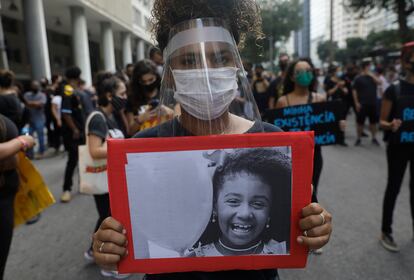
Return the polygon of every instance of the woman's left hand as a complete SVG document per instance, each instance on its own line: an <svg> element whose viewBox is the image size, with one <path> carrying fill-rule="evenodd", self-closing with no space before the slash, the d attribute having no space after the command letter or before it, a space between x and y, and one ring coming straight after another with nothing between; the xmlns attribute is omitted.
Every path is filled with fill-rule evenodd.
<svg viewBox="0 0 414 280"><path fill-rule="evenodd" d="M311 204L302 209L302 218L299 222L300 229L303 231L303 235L297 237L297 242L302 245L308 246L312 250L318 249L322 247L327 244L330 238L332 231L332 217L330 213L325 210L322 206L317 203L311 203Z"/></svg>

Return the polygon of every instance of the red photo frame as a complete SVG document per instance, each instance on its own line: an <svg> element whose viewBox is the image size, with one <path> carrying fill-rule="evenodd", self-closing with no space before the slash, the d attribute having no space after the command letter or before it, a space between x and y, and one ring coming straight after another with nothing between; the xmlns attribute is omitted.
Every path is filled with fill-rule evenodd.
<svg viewBox="0 0 414 280"><path fill-rule="evenodd" d="M285 268L303 268L306 264L308 252L307 248L299 245L296 241L297 236L302 235L298 222L301 216L301 210L311 202L311 186L313 166L314 137L313 132L280 132L276 133L266 133L235 135L163 138L149 138L108 141L108 179L111 210L112 216L124 226L127 232L128 246L129 255L120 261L118 267L119 273L146 273L151 274L196 271L217 271L238 269L239 270L251 270ZM292 176L290 228L290 249L289 255L258 255L236 256L174 258L144 259L135 259L134 252L126 174L127 154L159 152L224 149L271 147L285 147L290 145L292 164Z"/></svg>

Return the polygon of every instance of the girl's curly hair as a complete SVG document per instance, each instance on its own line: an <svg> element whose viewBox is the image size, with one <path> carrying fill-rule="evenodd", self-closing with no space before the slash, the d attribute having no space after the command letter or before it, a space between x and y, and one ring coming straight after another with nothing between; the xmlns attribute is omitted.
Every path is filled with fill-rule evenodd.
<svg viewBox="0 0 414 280"><path fill-rule="evenodd" d="M262 26L262 21L259 7L255 0L155 0L152 12L152 30L162 52L168 43L170 29L177 24L187 20L210 17L224 19L230 28L237 43L242 47L247 34L258 39L263 39Z"/></svg>

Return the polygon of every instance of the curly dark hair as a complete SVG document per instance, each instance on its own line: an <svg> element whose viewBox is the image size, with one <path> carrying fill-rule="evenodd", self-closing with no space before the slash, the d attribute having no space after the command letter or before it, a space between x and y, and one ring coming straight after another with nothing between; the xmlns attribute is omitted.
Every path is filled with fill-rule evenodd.
<svg viewBox="0 0 414 280"><path fill-rule="evenodd" d="M294 91L295 87L295 81L291 78L295 76L294 70L295 71L296 65L300 62L307 62L311 67L314 78L308 88L310 92L315 92L317 89L317 74L313 63L311 59L309 58L299 58L293 62L289 65L287 70L285 79L284 80L284 84L283 95L286 95Z"/></svg>
<svg viewBox="0 0 414 280"><path fill-rule="evenodd" d="M163 51L167 45L171 28L184 21L199 18L220 18L224 20L230 28L237 43L242 46L247 35L256 37L257 40L263 38L262 27L262 21L259 7L255 0L155 0L152 12L152 31L159 45L160 50Z"/></svg>
<svg viewBox="0 0 414 280"><path fill-rule="evenodd" d="M271 187L272 199L272 203L270 213L270 227L263 232L261 237L263 242L268 242L271 238L280 241L286 241L289 245L290 227L291 189L291 162L290 158L279 150L274 148L262 148L258 149L253 148L249 149L238 149L224 159L222 165L217 168L213 176L213 198L214 204L217 200L217 196L226 180L230 180L244 173L257 176L262 182ZM219 238L220 230L217 223L210 222L199 241L203 244L207 244L215 241Z"/></svg>

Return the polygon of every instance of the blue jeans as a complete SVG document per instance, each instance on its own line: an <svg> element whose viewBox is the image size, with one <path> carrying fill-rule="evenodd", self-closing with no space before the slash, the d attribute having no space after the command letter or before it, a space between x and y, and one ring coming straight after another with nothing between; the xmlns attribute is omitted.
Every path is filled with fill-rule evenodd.
<svg viewBox="0 0 414 280"><path fill-rule="evenodd" d="M30 135L34 136L34 133L35 131L39 142L39 151L38 149L39 154L43 154L45 150L44 136L45 120L38 120L30 122ZM29 151L28 152L29 157L32 156L33 156L33 149Z"/></svg>

